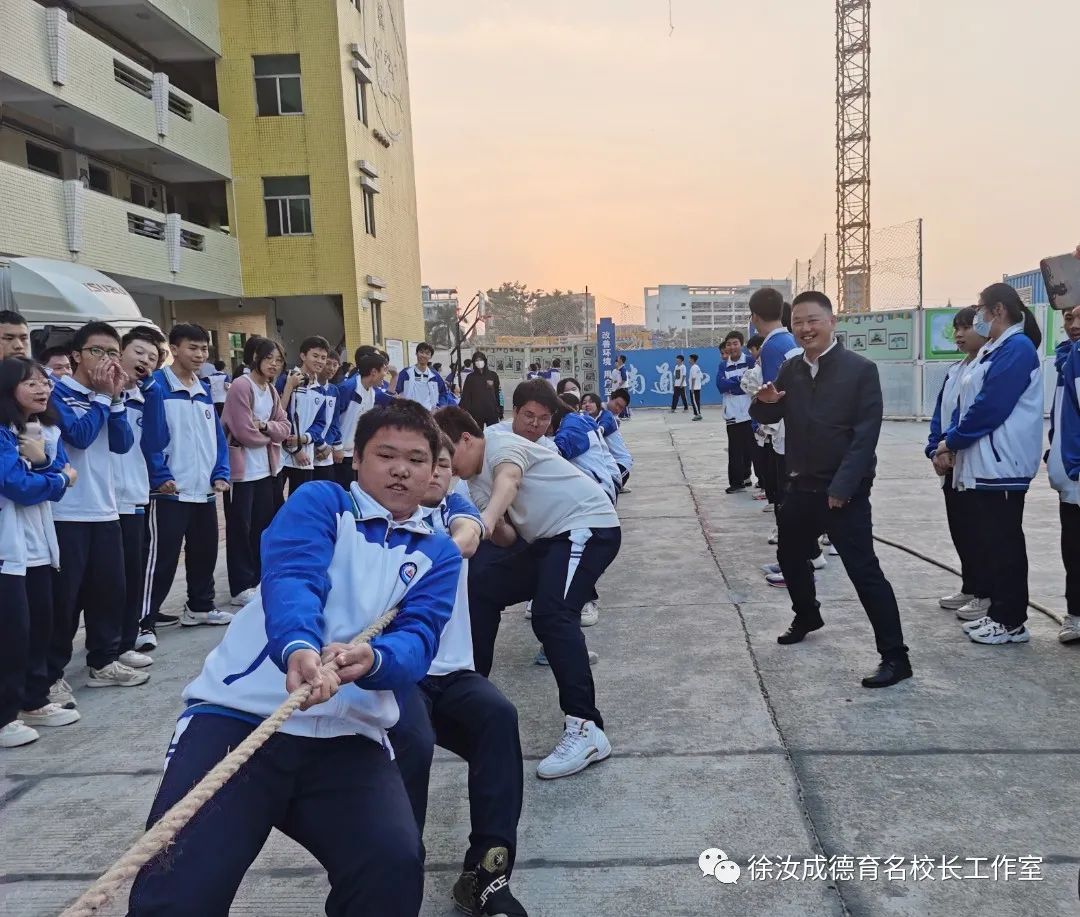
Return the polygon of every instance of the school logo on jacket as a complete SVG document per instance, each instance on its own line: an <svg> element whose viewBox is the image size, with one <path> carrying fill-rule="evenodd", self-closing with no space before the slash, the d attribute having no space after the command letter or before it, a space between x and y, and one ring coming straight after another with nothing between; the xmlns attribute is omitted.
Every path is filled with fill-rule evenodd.
<svg viewBox="0 0 1080 917"><path fill-rule="evenodd" d="M211 418L211 411L209 408L205 408L207 409L204 409L204 413L205 419L210 420Z"/></svg>
<svg viewBox="0 0 1080 917"><path fill-rule="evenodd" d="M405 585L409 585L417 573L417 565L411 561L407 563L403 564L399 570L399 577Z"/></svg>

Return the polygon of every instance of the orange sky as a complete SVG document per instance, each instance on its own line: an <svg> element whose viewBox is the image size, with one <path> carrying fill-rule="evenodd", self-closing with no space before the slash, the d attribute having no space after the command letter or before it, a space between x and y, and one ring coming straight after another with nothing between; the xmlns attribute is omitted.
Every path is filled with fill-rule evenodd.
<svg viewBox="0 0 1080 917"><path fill-rule="evenodd" d="M544 5L510 0L406 0L423 281L468 293L514 279L535 287L589 289L640 308L643 286L659 283L729 283L790 273L796 258L808 259L834 224L834 11L827 0L673 0L675 31L669 38L667 0L549 0ZM925 302L967 302L1004 272L1034 269L1040 257L1069 250L1080 240L1080 126L1075 41L1080 32L1078 0L905 0L872 5L872 219L876 227L925 218Z"/></svg>

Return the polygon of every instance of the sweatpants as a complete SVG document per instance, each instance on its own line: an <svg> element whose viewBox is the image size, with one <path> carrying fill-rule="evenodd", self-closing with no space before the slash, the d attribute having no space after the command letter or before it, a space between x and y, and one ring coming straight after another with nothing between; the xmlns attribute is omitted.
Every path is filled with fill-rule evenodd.
<svg viewBox="0 0 1080 917"><path fill-rule="evenodd" d="M730 486L741 486L751 479L754 438L751 421L747 420L741 422L733 423L729 422L726 426L728 449L728 477Z"/></svg>
<svg viewBox="0 0 1080 917"><path fill-rule="evenodd" d="M398 769L380 744L357 735L321 739L277 733L232 778L179 834L175 843L139 871L130 894L128 917L226 917L240 882L275 827L309 851L327 871L331 889L324 908L329 917L417 917L423 893L423 857L417 827ZM150 827L224 756L254 730L254 724L229 716L202 713L181 721L173 740L175 744L146 825Z"/></svg>
<svg viewBox="0 0 1080 917"><path fill-rule="evenodd" d="M3 593L5 610L0 617L0 727L12 722L22 710L35 710L48 704L48 693L51 683L48 678L46 659L52 627L53 605L53 569L47 565L28 567L25 574L0 574L0 589Z"/></svg>
<svg viewBox="0 0 1080 917"><path fill-rule="evenodd" d="M519 539L511 548L500 548L485 540L469 563L468 587L476 670L485 676L490 673L502 609L532 599L532 630L541 643L558 686L561 710L566 714L594 721L601 729L604 723L595 703L595 692L585 640L580 627L581 608L595 596L595 585L618 553L621 542L621 528L578 529L528 544Z"/></svg>
<svg viewBox="0 0 1080 917"><path fill-rule="evenodd" d="M61 678L71 658L79 621L79 608L83 611L88 666L101 669L119 657L123 626L125 578L122 535L119 521L95 522L56 522L55 527L60 556L60 569L53 574L54 614L47 663L49 685Z"/></svg>
<svg viewBox="0 0 1080 917"><path fill-rule="evenodd" d="M1026 621L1029 596L1028 583L1028 561L1023 523L1026 493L1017 491L998 491L970 490L966 493L967 524L971 527L975 540L974 549L985 570L985 585L991 604L987 614L995 621L1010 629L1018 627Z"/></svg>
<svg viewBox="0 0 1080 917"><path fill-rule="evenodd" d="M699 416L701 413L701 391L692 389L690 391L690 397L691 407L695 416Z"/></svg>
<svg viewBox="0 0 1080 917"><path fill-rule="evenodd" d="M145 508L139 507L136 513L119 515L123 548L125 577L125 596L120 648L121 653L132 650L138 634L144 601L145 575L147 558L147 514Z"/></svg>
<svg viewBox="0 0 1080 917"><path fill-rule="evenodd" d="M765 447L759 444L755 436L751 452L752 458L752 467L756 480L757 487L761 488L765 488L765 478L766 458Z"/></svg>
<svg viewBox="0 0 1080 917"><path fill-rule="evenodd" d="M943 489L947 520L951 538L960 560L962 579L961 592L980 598L988 597L985 572L986 560L978 555L977 537L972 526L968 506L973 491L958 491L953 486L952 471L944 476Z"/></svg>
<svg viewBox="0 0 1080 917"><path fill-rule="evenodd" d="M288 489L290 497L303 483L306 483L314 479L314 469L310 466L303 468L297 468L289 466L285 466L281 472L284 482L288 484Z"/></svg>
<svg viewBox="0 0 1080 917"><path fill-rule="evenodd" d="M820 605L817 600L813 571L809 559L819 554L818 539L823 532L828 534L840 557L873 628L877 649L883 659L899 658L907 655L895 593L884 574L874 551L869 481L865 481L858 492L840 509L829 509L827 492L790 489L778 511L779 544L778 557L795 613L794 627L810 627L821 623Z"/></svg>
<svg viewBox="0 0 1080 917"><path fill-rule="evenodd" d="M208 612L214 609L215 587L214 578L219 538L216 500L203 503L191 503L165 499L153 499L150 505L149 520L148 559L145 581L149 587L145 592L141 626L148 629L155 626L161 606L171 589L178 565L181 548L184 548L187 586L187 606L193 612Z"/></svg>
<svg viewBox="0 0 1080 917"><path fill-rule="evenodd" d="M1059 505L1061 529L1061 550L1066 576L1066 603L1067 613L1072 616L1080 616L1080 505L1062 502Z"/></svg>
<svg viewBox="0 0 1080 917"><path fill-rule="evenodd" d="M275 480L270 476L259 480L233 483L230 491L225 494L224 506L226 522L226 554L230 591L233 596L258 585L261 579L261 536L272 521L276 511L274 489Z"/></svg>
<svg viewBox="0 0 1080 917"><path fill-rule="evenodd" d="M313 480L326 481L332 481L336 480L336 463L332 463L328 465L318 465L314 467L312 476Z"/></svg>
<svg viewBox="0 0 1080 917"><path fill-rule="evenodd" d="M523 797L523 767L516 708L490 680L474 671L460 671L440 676L428 676L408 691L397 694L400 710L399 723L390 730L390 738L421 836L425 828L431 764L436 743L467 761L471 830L462 868L473 869L489 848L503 846L509 851L509 863L512 870Z"/></svg>
<svg viewBox="0 0 1080 917"><path fill-rule="evenodd" d="M688 410L688 406L685 386L675 386L673 390L671 405L671 411L675 411L678 403L681 400L684 411Z"/></svg>
<svg viewBox="0 0 1080 917"><path fill-rule="evenodd" d="M345 490L349 490L352 484L356 479L356 471L353 466L353 457L347 454L342 461L335 466L335 479Z"/></svg>
<svg viewBox="0 0 1080 917"><path fill-rule="evenodd" d="M774 506L779 506L783 501L786 489L786 459L784 453L777 453L770 439L763 448L764 462L764 486L768 503Z"/></svg>

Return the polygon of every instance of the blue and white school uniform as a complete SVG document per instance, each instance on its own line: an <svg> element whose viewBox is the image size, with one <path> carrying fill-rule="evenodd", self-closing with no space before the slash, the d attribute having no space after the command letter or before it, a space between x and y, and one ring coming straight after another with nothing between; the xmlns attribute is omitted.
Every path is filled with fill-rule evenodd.
<svg viewBox="0 0 1080 917"><path fill-rule="evenodd" d="M453 399L442 377L429 366L425 371L414 365L403 370L399 374L396 385L396 393L406 398L418 402L430 411L442 406L453 404Z"/></svg>
<svg viewBox="0 0 1080 917"><path fill-rule="evenodd" d="M560 454L600 485L614 505L622 485L622 473L608 448L597 421L585 414L573 413L564 417L554 438L555 444Z"/></svg>
<svg viewBox="0 0 1080 917"><path fill-rule="evenodd" d="M1055 362L1057 377L1050 432L1051 445L1048 457L1048 473L1051 485L1059 494L1059 514L1061 526L1061 551L1066 574L1066 592L1067 614L1080 618L1080 344L1065 342L1057 348Z"/></svg>
<svg viewBox="0 0 1080 917"><path fill-rule="evenodd" d="M282 468L311 473L314 467L316 446L323 445L325 432L330 420L325 411L325 396L319 385L307 385L294 388L286 411L294 435L299 436L303 444L298 448L290 449L282 447ZM306 454L309 461L307 466L300 466L294 456L302 451ZM279 393L283 393L286 374L280 374L276 382Z"/></svg>
<svg viewBox="0 0 1080 917"><path fill-rule="evenodd" d="M334 462L333 449L340 449L342 444L342 435L340 425L343 402L337 385L328 382L319 385L318 389L323 396L323 409L326 422L326 428L323 438L325 445L332 448L325 458L320 459L316 458L314 464L315 469L332 469L321 473L316 472L316 477L327 480L332 479Z"/></svg>
<svg viewBox="0 0 1080 917"><path fill-rule="evenodd" d="M620 470L622 483L626 483L633 465L633 459L623 437L618 420L611 411L602 408L596 419L607 446Z"/></svg>

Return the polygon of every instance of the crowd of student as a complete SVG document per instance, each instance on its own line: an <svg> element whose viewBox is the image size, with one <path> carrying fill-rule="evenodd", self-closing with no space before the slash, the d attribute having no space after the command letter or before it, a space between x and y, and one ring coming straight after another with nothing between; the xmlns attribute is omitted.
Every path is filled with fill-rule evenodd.
<svg viewBox="0 0 1080 917"><path fill-rule="evenodd" d="M498 378L475 353L458 397L431 365L432 348L418 345L415 364L389 377L386 353L361 346L347 375L325 338L303 340L296 366L288 370L281 345L263 337L246 342L243 369L232 378L208 360L209 336L199 325L177 324L166 337L148 325L121 335L101 321L80 328L69 345L33 361L26 322L11 312L0 314L0 584L13 604L0 619L0 747L13 748L38 740L39 730L78 722L77 693L65 679L80 618L86 623L87 687L145 685L162 627L221 626L225 636L188 687L150 824L299 684L311 683L314 696L248 767L246 780L229 783L168 854L142 871L131 893L131 913L226 913L241 877L274 826L314 852L332 881L329 914L416 914L422 893L423 829L433 747L439 744L466 758L472 829L452 898L468 914L527 914L510 890L523 788L516 708L488 679L503 609L523 601L540 646L537 661L553 671L564 721L562 734L536 770L544 780L569 776L610 755L582 628L598 623L597 583L620 549L621 533L616 507L634 464L616 420L631 400L623 388L604 399L569 378L523 380L514 391L511 417L504 420ZM370 848L328 849L321 837L327 804L341 817L380 825ZM219 493L224 498L225 544L232 612L215 606ZM183 552L187 600L178 616L162 610ZM398 609L390 627L367 646L344 644L389 609ZM341 667L331 675L319 666L333 657Z"/></svg>

